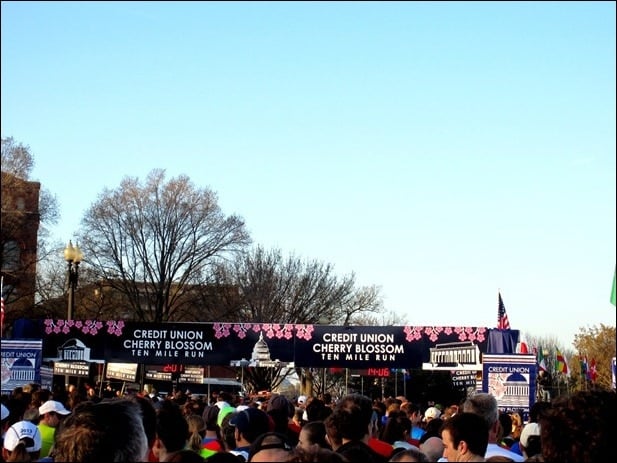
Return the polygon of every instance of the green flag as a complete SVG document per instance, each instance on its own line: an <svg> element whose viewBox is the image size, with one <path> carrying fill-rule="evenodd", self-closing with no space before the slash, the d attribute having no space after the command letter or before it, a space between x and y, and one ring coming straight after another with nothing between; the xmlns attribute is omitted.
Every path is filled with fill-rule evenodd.
<svg viewBox="0 0 617 463"><path fill-rule="evenodd" d="M613 273L613 289L611 289L611 304L615 305L615 273Z"/></svg>
<svg viewBox="0 0 617 463"><path fill-rule="evenodd" d="M548 372L548 370L542 347L541 346L538 348L537 357L537 361L538 367L542 370L546 372Z"/></svg>

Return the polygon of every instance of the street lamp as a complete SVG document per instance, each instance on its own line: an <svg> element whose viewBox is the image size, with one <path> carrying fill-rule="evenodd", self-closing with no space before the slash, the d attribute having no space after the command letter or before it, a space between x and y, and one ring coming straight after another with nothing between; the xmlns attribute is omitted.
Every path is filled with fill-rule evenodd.
<svg viewBox="0 0 617 463"><path fill-rule="evenodd" d="M68 265L68 287L69 285L68 299L67 319L72 320L75 306L74 297L75 289L78 282L78 275L79 265L83 258L83 253L77 245L73 246L70 240L64 251L64 258Z"/></svg>

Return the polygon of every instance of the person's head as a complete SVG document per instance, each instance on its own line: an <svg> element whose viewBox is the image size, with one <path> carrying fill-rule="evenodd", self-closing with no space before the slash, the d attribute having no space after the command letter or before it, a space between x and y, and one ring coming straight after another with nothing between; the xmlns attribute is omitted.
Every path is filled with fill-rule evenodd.
<svg viewBox="0 0 617 463"><path fill-rule="evenodd" d="M220 432L221 434L221 439L225 449L225 453L236 448L235 433L235 427L230 425L229 422L236 413L230 413L223 418L221 422Z"/></svg>
<svg viewBox="0 0 617 463"><path fill-rule="evenodd" d="M298 446L293 449L288 459L284 461L291 462L303 462L310 463L314 462L325 463L345 463L350 461L345 456L330 449L321 447L317 443L307 448Z"/></svg>
<svg viewBox="0 0 617 463"><path fill-rule="evenodd" d="M268 402L266 412L273 420L275 427L275 431L282 433L286 433L287 431L289 419L294 415L295 408L291 402L283 395L273 395Z"/></svg>
<svg viewBox="0 0 617 463"><path fill-rule="evenodd" d="M7 429L4 439L2 453L4 460L9 461L20 461L27 462L35 460L39 458L42 444L42 436L37 426L33 423L24 419L14 424Z"/></svg>
<svg viewBox="0 0 617 463"><path fill-rule="evenodd" d="M71 413L69 410L67 410L61 402L53 400L47 400L38 408L39 418L40 422L48 426L56 428L61 423L62 419Z"/></svg>
<svg viewBox="0 0 617 463"><path fill-rule="evenodd" d="M531 422L524 426L520 436L519 445L522 452L525 457L530 457L541 453L541 446L540 427L538 423Z"/></svg>
<svg viewBox="0 0 617 463"><path fill-rule="evenodd" d="M430 460L420 449L416 448L409 448L397 451L390 457L389 462L422 462L437 461L435 460Z"/></svg>
<svg viewBox="0 0 617 463"><path fill-rule="evenodd" d="M499 412L499 425L500 423L499 430L498 439L500 440L511 435L512 425L512 418L508 413L504 412Z"/></svg>
<svg viewBox="0 0 617 463"><path fill-rule="evenodd" d="M341 433L341 427L344 426L345 422L343 419L344 415L334 412L324 419L324 424L326 432L326 439L331 448L335 451L343 444L343 439Z"/></svg>
<svg viewBox="0 0 617 463"><path fill-rule="evenodd" d="M324 448L331 448L326 439L326 429L323 421L313 421L305 424L300 430L298 446L308 448L316 444Z"/></svg>
<svg viewBox="0 0 617 463"><path fill-rule="evenodd" d="M245 445L254 442L260 435L270 431L270 420L264 411L254 408L248 408L246 409L235 413L231 418L229 422L230 425L235 428L235 435L236 445Z"/></svg>
<svg viewBox="0 0 617 463"><path fill-rule="evenodd" d="M156 411L152 401L148 398L135 395L129 399L133 400L140 406L142 414L142 421L147 440L149 450L153 447L156 436Z"/></svg>
<svg viewBox="0 0 617 463"><path fill-rule="evenodd" d="M192 414L185 417L188 425L188 447L194 451L199 452L201 448L202 441L205 435L205 424L203 418L199 415Z"/></svg>
<svg viewBox="0 0 617 463"><path fill-rule="evenodd" d="M316 398L311 398L307 403L305 409L306 413L305 417L306 421L311 421L324 420L328 415L332 413L332 409L326 405L322 399Z"/></svg>
<svg viewBox="0 0 617 463"><path fill-rule="evenodd" d="M406 441L410 436L412 424L406 413L397 410L390 412L382 433L381 440L393 444L397 441Z"/></svg>
<svg viewBox="0 0 617 463"><path fill-rule="evenodd" d="M280 433L274 432L268 432L261 435L256 439L252 443L249 450L248 462L262 462L285 461L290 457L292 448L286 436Z"/></svg>
<svg viewBox="0 0 617 463"><path fill-rule="evenodd" d="M141 461L147 457L148 446L143 424L141 408L136 402L125 399L109 399L96 403L88 401L82 402L62 421L55 434L54 455L55 461L87 462L130 461Z"/></svg>
<svg viewBox="0 0 617 463"><path fill-rule="evenodd" d="M616 393L612 391L594 390L592 391L580 391L567 396L560 396L553 400L551 407L539 419L541 438L542 456L546 462L588 462L612 460L616 455L617 449L612 441L614 436L615 422L614 414Z"/></svg>
<svg viewBox="0 0 617 463"><path fill-rule="evenodd" d="M425 426L425 432L420 439L420 443L425 442L428 438L433 437L441 437L441 428L444 422L441 418L435 418L428 421Z"/></svg>
<svg viewBox="0 0 617 463"><path fill-rule="evenodd" d="M363 422L366 428L366 433L368 433L368 428L373 412L373 403L371 399L363 394L351 393L343 397L336 405L335 410L354 410L355 417Z"/></svg>
<svg viewBox="0 0 617 463"><path fill-rule="evenodd" d="M420 449L423 453L427 455L429 461L436 461L443 455L444 447L442 439L439 437L434 436L429 438L424 442L420 444Z"/></svg>
<svg viewBox="0 0 617 463"><path fill-rule="evenodd" d="M336 446L332 439L333 436L339 436L343 442L350 441L363 441L368 432L368 425L364 422L361 409L356 406L349 406L346 408L337 409L325 420L326 429L332 448L336 450ZM330 431L334 428L334 432Z"/></svg>
<svg viewBox="0 0 617 463"><path fill-rule="evenodd" d="M488 427L490 433L489 440L491 442L495 442L497 438L497 434L499 430L499 411L497 402L494 396L488 393L478 392L466 399L463 403L462 411L464 412L473 413L482 417L485 421Z"/></svg>
<svg viewBox="0 0 617 463"><path fill-rule="evenodd" d="M488 427L485 420L480 416L474 413L464 412L457 414L445 421L442 427L442 437L444 448L443 456L449 461L461 461L479 458L484 458L488 444Z"/></svg>
<svg viewBox="0 0 617 463"><path fill-rule="evenodd" d="M164 400L161 404L157 411L156 422L156 437L153 449L154 455L158 457L160 461L164 461L169 454L176 452L185 448L188 438L188 424L184 416L179 404L171 400Z"/></svg>
<svg viewBox="0 0 617 463"><path fill-rule="evenodd" d="M430 420L440 418L441 414L441 412L438 408L434 407L430 407L424 412L424 416L423 421L425 422L429 422Z"/></svg>
<svg viewBox="0 0 617 463"><path fill-rule="evenodd" d="M204 408L202 415L205 425L207 431L216 431L219 429L218 420L217 422L220 409L217 405L211 405Z"/></svg>

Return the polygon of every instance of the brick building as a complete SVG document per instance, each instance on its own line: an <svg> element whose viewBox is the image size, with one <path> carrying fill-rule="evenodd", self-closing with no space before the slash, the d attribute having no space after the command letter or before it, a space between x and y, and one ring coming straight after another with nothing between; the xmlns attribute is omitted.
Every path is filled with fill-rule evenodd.
<svg viewBox="0 0 617 463"><path fill-rule="evenodd" d="M40 221L39 204L40 183L24 180L9 173L1 172L1 179L0 260L0 268L3 279L3 295L5 302L5 328L13 320L27 315L34 305L35 299L37 252L37 240Z"/></svg>

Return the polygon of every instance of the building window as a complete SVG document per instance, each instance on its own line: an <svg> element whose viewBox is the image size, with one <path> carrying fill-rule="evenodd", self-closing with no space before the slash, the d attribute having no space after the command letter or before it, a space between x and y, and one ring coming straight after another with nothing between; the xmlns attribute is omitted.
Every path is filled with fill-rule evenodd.
<svg viewBox="0 0 617 463"><path fill-rule="evenodd" d="M20 266L20 247L16 241L9 241L4 244L2 251L2 271L14 271L19 270Z"/></svg>

